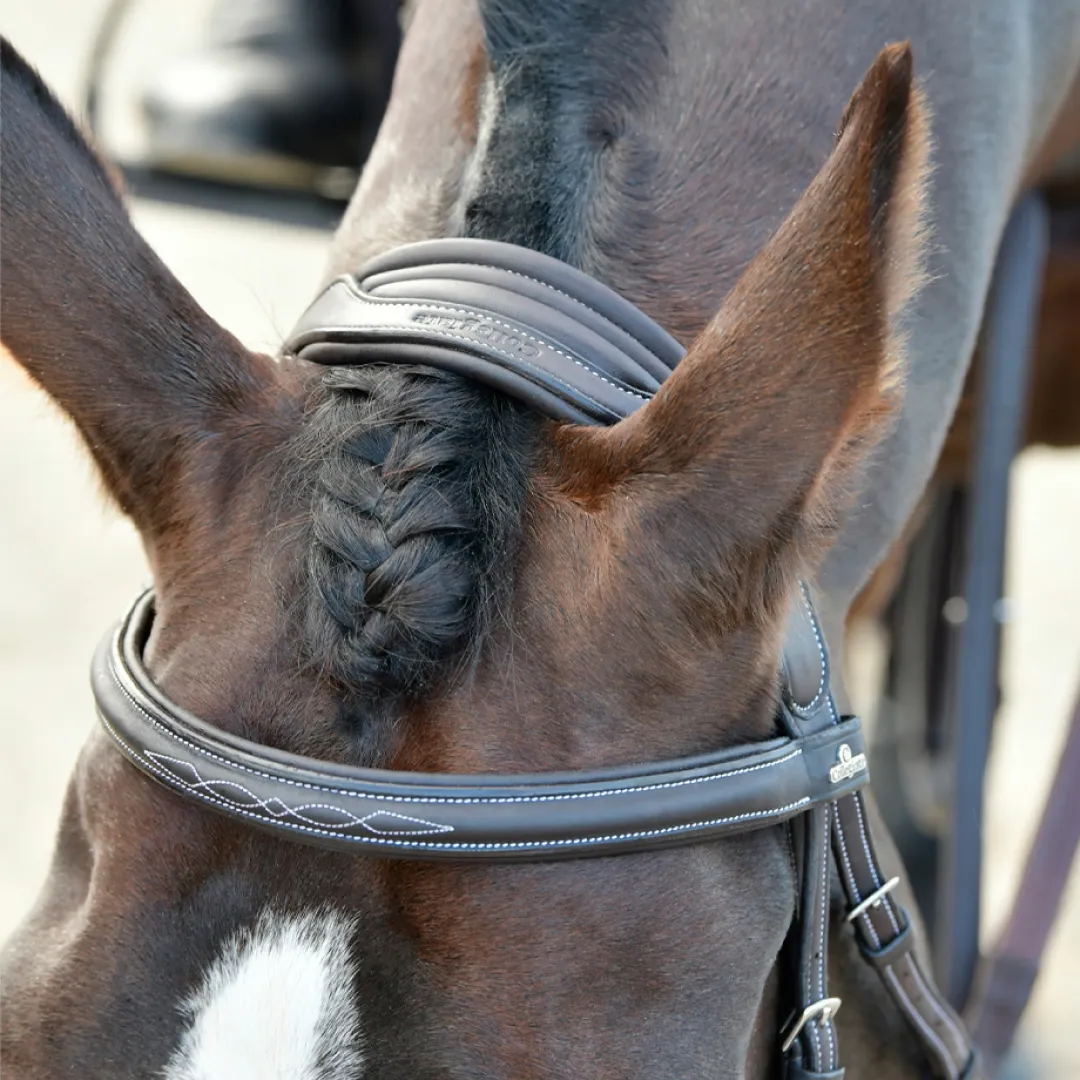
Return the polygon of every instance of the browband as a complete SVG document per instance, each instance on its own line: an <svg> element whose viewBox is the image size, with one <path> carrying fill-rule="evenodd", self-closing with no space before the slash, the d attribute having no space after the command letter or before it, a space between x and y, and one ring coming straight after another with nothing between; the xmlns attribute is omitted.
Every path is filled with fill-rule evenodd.
<svg viewBox="0 0 1080 1080"><path fill-rule="evenodd" d="M322 846L384 857L481 861L535 860L614 854L709 840L728 834L777 824L858 788L868 779L859 719L853 718L813 734L793 734L746 747L643 766L575 772L507 776L419 774L333 765L255 744L210 726L163 697L146 670L141 656L153 622L153 595L147 591L99 647L92 668L92 685L103 725L121 750L138 768L166 786L234 818Z"/></svg>
<svg viewBox="0 0 1080 1080"><path fill-rule="evenodd" d="M308 308L285 343L285 349L308 361L329 365L350 365L374 362L416 364L452 370L501 391L554 418L580 423L607 424L625 417L650 400L684 355L683 347L661 327L618 294L582 272L549 256L501 242L473 239L423 241L399 247L368 262L358 274L337 278Z"/></svg>

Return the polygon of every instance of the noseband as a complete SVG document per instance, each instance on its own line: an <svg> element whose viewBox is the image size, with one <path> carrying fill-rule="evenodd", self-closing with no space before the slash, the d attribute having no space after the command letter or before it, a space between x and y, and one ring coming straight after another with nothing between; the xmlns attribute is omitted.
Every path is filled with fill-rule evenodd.
<svg viewBox="0 0 1080 1080"><path fill-rule="evenodd" d="M828 995L826 970L832 848L859 947L922 1043L935 1078L961 1080L974 1072L971 1040L912 950L913 925L890 893L898 878L886 879L880 868L860 788L869 780L859 718L839 716L831 688L827 652L808 589L802 585L789 621L780 676L779 737L722 752L632 767L517 776L420 774L340 766L283 752L224 733L170 702L155 686L141 659L155 615L152 594L144 594L96 652L91 677L100 720L119 749L143 773L187 799L285 838L363 855L428 860L522 862L632 853L706 841L789 822L796 837L800 882L793 941L795 983L793 1019L782 1041L786 1080L838 1080L841 1075L833 1020L841 1001ZM405 363L446 368L490 385L559 420L607 425L631 414L653 396L684 354L678 343L640 311L597 281L553 259L515 246L479 240L439 240L399 247L329 286L302 317L286 347L300 358L322 364Z"/></svg>

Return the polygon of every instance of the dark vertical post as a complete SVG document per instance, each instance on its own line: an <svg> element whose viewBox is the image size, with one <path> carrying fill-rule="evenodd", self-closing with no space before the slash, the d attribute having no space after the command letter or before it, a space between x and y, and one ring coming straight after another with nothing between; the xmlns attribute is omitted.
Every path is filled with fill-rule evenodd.
<svg viewBox="0 0 1080 1080"><path fill-rule="evenodd" d="M1018 450L1026 423L1031 354L1048 243L1048 215L1043 199L1032 194L1017 205L1003 236L984 318L980 349L979 381L976 388L975 452L970 496L964 595L967 613L961 628L950 745L954 782L949 809L949 827L940 851L936 960L940 982L953 1006L961 1008L968 996L978 958L984 777L998 690L997 664L1000 629L996 607L1002 592L1010 466Z"/></svg>

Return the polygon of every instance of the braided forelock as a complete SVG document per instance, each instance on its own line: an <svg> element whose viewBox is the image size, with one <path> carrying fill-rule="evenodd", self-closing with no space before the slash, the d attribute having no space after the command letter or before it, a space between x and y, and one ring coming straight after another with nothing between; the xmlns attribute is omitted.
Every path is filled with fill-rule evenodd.
<svg viewBox="0 0 1080 1080"><path fill-rule="evenodd" d="M309 566L308 635L313 661L346 689L372 706L416 698L478 646L487 625L495 582L509 576L495 570L512 551L524 500L529 420L505 398L448 373L426 368L369 366L330 371L308 426L309 460L316 460Z"/></svg>

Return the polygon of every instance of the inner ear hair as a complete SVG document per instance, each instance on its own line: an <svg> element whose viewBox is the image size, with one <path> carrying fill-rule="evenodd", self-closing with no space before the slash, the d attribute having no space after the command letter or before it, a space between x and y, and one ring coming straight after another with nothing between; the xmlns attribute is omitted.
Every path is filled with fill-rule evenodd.
<svg viewBox="0 0 1080 1080"><path fill-rule="evenodd" d="M873 239L881 259L881 286L889 336L885 355L893 362L882 371L885 386L894 378L900 378L905 344L899 323L908 304L926 282L927 204L931 153L930 110L924 93L914 80L912 55L909 43L887 45L846 107L837 138L838 145L847 131L853 113L858 112L860 101L870 95L879 105L867 119L868 129L859 140L859 152L871 155L869 197Z"/></svg>

